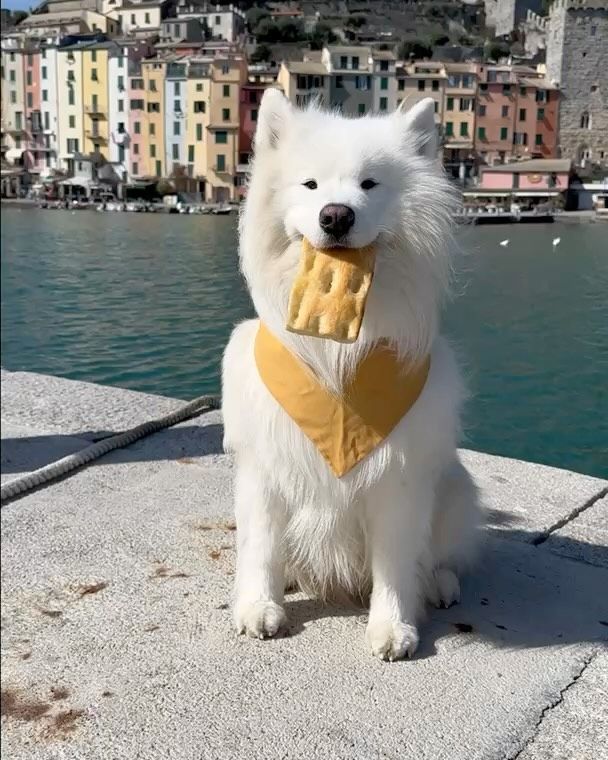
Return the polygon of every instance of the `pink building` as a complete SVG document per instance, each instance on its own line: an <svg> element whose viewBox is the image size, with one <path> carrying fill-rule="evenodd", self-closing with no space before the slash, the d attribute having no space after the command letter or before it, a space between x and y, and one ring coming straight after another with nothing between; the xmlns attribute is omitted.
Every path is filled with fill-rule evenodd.
<svg viewBox="0 0 608 760"><path fill-rule="evenodd" d="M257 123L258 112L263 93L268 84L264 82L248 82L243 85L240 91L239 124L239 149L237 172L237 193L240 197L244 197L246 190L246 181L247 167L252 151L252 143Z"/></svg>
<svg viewBox="0 0 608 760"><path fill-rule="evenodd" d="M513 201L525 208L536 206L541 203L558 201L560 196L566 201L566 196L569 186L572 163L571 159L531 159L512 163L481 167L478 188L463 191L464 204L495 203L507 208Z"/></svg>
<svg viewBox="0 0 608 760"><path fill-rule="evenodd" d="M23 53L22 57L24 70L23 75L25 100L24 109L25 115L26 145L24 153L24 165L31 173L38 174L46 167L45 155L46 155L41 112L40 61L41 57L39 51L30 50Z"/></svg>

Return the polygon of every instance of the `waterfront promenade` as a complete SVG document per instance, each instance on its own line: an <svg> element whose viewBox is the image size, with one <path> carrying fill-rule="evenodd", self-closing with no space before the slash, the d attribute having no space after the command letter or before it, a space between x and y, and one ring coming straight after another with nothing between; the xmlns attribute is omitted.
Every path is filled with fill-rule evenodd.
<svg viewBox="0 0 608 760"><path fill-rule="evenodd" d="M13 760L185 760L205 758L379 758L429 760L549 760L570 758L595 760L608 742L607 690L608 668L608 512L607 481L552 468L465 451L463 456L482 489L490 514L480 566L464 584L462 603L448 610L433 611L421 632L422 646L414 661L391 664L373 660L364 643L366 615L361 610L321 606L299 594L287 596L289 636L275 641L259 642L234 635L229 608L235 556L231 501L232 459L222 452L221 412L210 412L113 453L70 476L2 506L2 757ZM95 437L130 427L181 407L182 401L40 375L2 372L2 482L86 447Z"/></svg>

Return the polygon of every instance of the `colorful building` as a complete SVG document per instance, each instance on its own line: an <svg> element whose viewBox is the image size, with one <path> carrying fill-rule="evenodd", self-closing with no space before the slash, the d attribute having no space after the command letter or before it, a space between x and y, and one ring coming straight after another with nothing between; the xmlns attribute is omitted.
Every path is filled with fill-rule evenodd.
<svg viewBox="0 0 608 760"><path fill-rule="evenodd" d="M187 170L188 176L194 178L196 182L196 188L204 199L206 193L205 189L207 168L207 142L210 136L208 129L210 117L211 81L211 62L209 58L192 58L189 63L186 87L186 122Z"/></svg>
<svg viewBox="0 0 608 760"><path fill-rule="evenodd" d="M159 58L143 59L141 69L145 95L145 121L142 125L143 135L143 144L147 146L146 155L142 157L139 175L161 177L165 176L165 139L164 96L165 92L164 81L164 74L166 62Z"/></svg>
<svg viewBox="0 0 608 760"><path fill-rule="evenodd" d="M210 87L210 117L207 129L206 141L207 149L206 176L206 199L215 202L225 202L236 198L237 171L240 123L239 117L240 97L240 90L247 79L247 64L243 56L236 56L214 59L210 65L211 78Z"/></svg>
<svg viewBox="0 0 608 760"><path fill-rule="evenodd" d="M85 123L90 132L92 115L85 111L82 46L76 45L66 46L57 49L57 96L58 100L57 115L58 150L59 168L70 173L74 172L74 160L76 154L81 154L84 149L85 141ZM90 101L85 105L92 106Z"/></svg>
<svg viewBox="0 0 608 760"><path fill-rule="evenodd" d="M165 170L169 176L183 169L186 162L186 145L187 65L185 61L178 60L168 62L165 69L165 78L164 82L165 94L164 100L165 104Z"/></svg>
<svg viewBox="0 0 608 760"><path fill-rule="evenodd" d="M396 83L397 93L396 106L400 106L403 102L405 108L411 108L419 101L426 98L432 98L435 103L435 121L438 126L442 124L445 100L445 92L447 77L443 63L430 61L416 62L397 68L396 73Z"/></svg>
<svg viewBox="0 0 608 760"><path fill-rule="evenodd" d="M445 63L445 70L447 77L444 93L443 131L444 164L449 174L462 180L471 175L477 162L473 153L475 129L475 106L478 78L478 65L473 63Z"/></svg>

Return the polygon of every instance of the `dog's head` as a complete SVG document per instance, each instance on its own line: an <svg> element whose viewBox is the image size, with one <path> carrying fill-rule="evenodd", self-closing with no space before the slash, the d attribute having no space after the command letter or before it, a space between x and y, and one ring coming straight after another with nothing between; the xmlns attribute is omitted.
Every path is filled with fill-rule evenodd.
<svg viewBox="0 0 608 760"><path fill-rule="evenodd" d="M386 289L385 296L390 300L392 294L405 305L409 289L412 300L420 297L420 291L439 293L447 282L446 242L449 236L453 195L437 160L437 144L433 100L425 99L407 111L399 110L393 114L353 119L312 106L304 110L295 109L279 91L271 88L264 94L258 117L251 181L241 224L241 252L243 268L261 317L267 319L268 298L261 296L264 289L279 311L286 309L288 294L297 268L301 239L305 236L316 248L377 246L379 256L373 290ZM370 320L374 320L373 303L369 303ZM431 309L436 305L428 303L420 308Z"/></svg>

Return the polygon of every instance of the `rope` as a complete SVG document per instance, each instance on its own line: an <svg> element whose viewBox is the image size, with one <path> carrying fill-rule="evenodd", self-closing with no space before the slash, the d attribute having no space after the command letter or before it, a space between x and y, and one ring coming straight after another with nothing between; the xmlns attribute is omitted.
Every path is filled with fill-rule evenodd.
<svg viewBox="0 0 608 760"><path fill-rule="evenodd" d="M127 446L144 437L198 415L220 408L222 402L218 396L205 395L195 399L179 409L163 417L148 421L126 431L113 434L94 443L73 454L67 456L2 485L0 491L0 502L4 502L17 496L22 496L33 489L57 478L72 472L116 449Z"/></svg>

